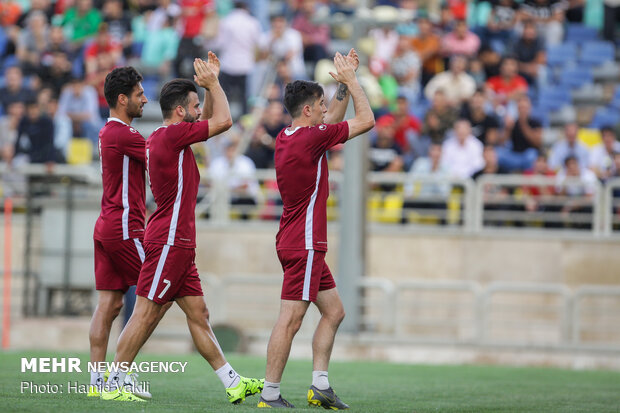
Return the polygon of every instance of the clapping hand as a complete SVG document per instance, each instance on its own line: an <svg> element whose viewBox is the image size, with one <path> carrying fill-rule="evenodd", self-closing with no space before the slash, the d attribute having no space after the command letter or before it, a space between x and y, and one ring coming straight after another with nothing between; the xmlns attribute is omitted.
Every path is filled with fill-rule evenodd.
<svg viewBox="0 0 620 413"><path fill-rule="evenodd" d="M352 58L346 57L339 53L336 53L334 60L334 64L336 68L337 73L330 72L330 74L336 81L344 84L348 86L350 84L356 80L355 71L356 67L356 61Z"/></svg>

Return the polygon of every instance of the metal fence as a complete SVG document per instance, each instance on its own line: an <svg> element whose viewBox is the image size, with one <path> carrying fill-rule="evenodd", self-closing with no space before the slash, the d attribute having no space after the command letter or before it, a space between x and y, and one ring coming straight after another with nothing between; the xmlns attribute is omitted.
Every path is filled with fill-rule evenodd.
<svg viewBox="0 0 620 413"><path fill-rule="evenodd" d="M585 285L572 289L560 284L547 284L495 282L484 285L476 282L457 280L414 280L392 281L385 279L366 277L359 284L361 312L362 316L360 327L362 334L369 333L377 337L407 342L491 346L509 346L519 348L554 348L620 352L620 325L615 317L620 310L620 287L608 287ZM212 290L217 290L217 298L208 297L214 323L236 324L240 319L245 320L238 327L249 334L260 334L270 330L274 321L272 316L265 318L264 313L277 313L281 276L235 274L224 276L209 275L205 278ZM266 306L267 311L250 314L243 310L242 316L225 303L251 299L254 305ZM311 335L320 314L311 310L300 332Z"/></svg>

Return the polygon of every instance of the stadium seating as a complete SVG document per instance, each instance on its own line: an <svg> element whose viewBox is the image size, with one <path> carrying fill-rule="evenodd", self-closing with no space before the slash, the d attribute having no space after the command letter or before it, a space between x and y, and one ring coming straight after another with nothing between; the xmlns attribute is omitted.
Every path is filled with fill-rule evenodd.
<svg viewBox="0 0 620 413"><path fill-rule="evenodd" d="M589 41L584 43L581 49L581 54L579 60L580 63L594 67L595 66L599 66L608 62L613 62L615 55L615 49L612 43L604 41Z"/></svg>
<svg viewBox="0 0 620 413"><path fill-rule="evenodd" d="M598 31L596 28L585 26L581 24L568 24L566 31L566 42L573 43L581 44L589 41L593 41L598 39Z"/></svg>
<svg viewBox="0 0 620 413"><path fill-rule="evenodd" d="M563 67L573 63L577 60L577 45L574 43L562 43L562 44L551 47L547 51L547 64L552 68L561 66Z"/></svg>
<svg viewBox="0 0 620 413"><path fill-rule="evenodd" d="M600 128L604 126L617 126L620 122L620 112L616 108L610 107L601 107L596 110L594 117L591 122L590 125L591 128Z"/></svg>

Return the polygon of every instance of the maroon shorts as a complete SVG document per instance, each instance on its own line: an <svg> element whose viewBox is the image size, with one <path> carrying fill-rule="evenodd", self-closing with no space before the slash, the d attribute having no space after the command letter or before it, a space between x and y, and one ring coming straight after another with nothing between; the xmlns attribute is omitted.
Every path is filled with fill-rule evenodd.
<svg viewBox="0 0 620 413"><path fill-rule="evenodd" d="M136 294L142 296L159 304L164 304L178 297L191 296L202 296L203 294L199 277L195 262L195 248L185 248L146 242L145 247L146 256L139 277Z"/></svg>
<svg viewBox="0 0 620 413"><path fill-rule="evenodd" d="M282 288L281 298L287 300L299 300L315 302L319 291L327 290L337 287L328 266L325 262L325 252L312 250L279 250L277 253L284 272L284 276Z"/></svg>
<svg viewBox="0 0 620 413"><path fill-rule="evenodd" d="M119 290L126 292L129 287L137 284L138 278L145 255L141 242L138 238L125 240L115 241L106 241L94 240L94 254L95 272L96 290Z"/></svg>

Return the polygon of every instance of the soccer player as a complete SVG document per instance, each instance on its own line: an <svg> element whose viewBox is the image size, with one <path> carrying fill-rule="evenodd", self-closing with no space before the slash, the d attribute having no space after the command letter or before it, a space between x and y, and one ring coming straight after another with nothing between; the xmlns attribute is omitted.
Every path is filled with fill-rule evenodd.
<svg viewBox="0 0 620 413"><path fill-rule="evenodd" d="M99 150L103 189L101 212L94 229L94 255L96 288L99 292L98 303L92 318L89 335L91 362L103 362L105 359L111 326L123 306L123 295L132 285L136 285L144 257L142 242L145 228L145 140L131 125L132 119L142 117L143 106L148 102L141 85L142 77L133 67L120 67L110 72L105 79L104 94L110 108L110 117L99 133ZM99 397L104 381L104 372L92 371L88 397ZM137 386L137 375L131 373L126 380L134 383L133 391L142 398L150 398L151 394ZM158 320L170 306L163 307Z"/></svg>
<svg viewBox="0 0 620 413"><path fill-rule="evenodd" d="M268 344L265 382L258 407L295 407L280 395L280 382L290 351L292 341L300 326L310 303L314 303L322 314L313 338L313 378L307 397L309 404L335 410L349 408L337 396L329 384L327 371L336 332L344 316L344 309L331 273L325 261L327 246L326 202L329 195L326 151L371 129L374 125L374 117L366 97L354 74L359 62L355 51L351 50L347 56L337 53L333 61L338 73L329 73L340 84L335 96L327 110L322 87L316 83L298 80L285 86L284 106L293 118L291 126L281 131L276 139L275 162L277 181L284 207L276 240L277 253L284 272L279 316ZM348 100L349 92L353 99L355 117L342 123Z"/></svg>
<svg viewBox="0 0 620 413"><path fill-rule="evenodd" d="M195 82L206 90L205 105L201 112L196 86L190 80L176 79L165 84L161 91L159 100L165 124L155 130L146 141L147 170L151 187L157 206L147 225L145 237L145 261L141 270L136 291L137 301L133 314L119 339L115 361L131 363L149 336L150 332L163 305L174 299L186 315L187 321L195 346L215 371L225 387L228 400L232 403L238 403L262 390L264 381L242 377L227 362L208 321L209 314L204 300L199 277L195 263L195 210L200 176L190 144L204 141L229 129L232 123L228 102L218 80L219 62L215 54L209 51L207 63L200 59L194 60ZM111 373L102 394L102 399L126 401L144 401L118 385L123 383L127 372L118 370Z"/></svg>

